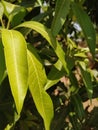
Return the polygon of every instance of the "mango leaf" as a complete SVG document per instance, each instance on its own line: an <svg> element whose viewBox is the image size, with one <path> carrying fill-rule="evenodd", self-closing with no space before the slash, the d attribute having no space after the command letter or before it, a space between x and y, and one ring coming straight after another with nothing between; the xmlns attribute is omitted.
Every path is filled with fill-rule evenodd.
<svg viewBox="0 0 98 130"><path fill-rule="evenodd" d="M81 61L80 63L79 61L79 65L81 73L85 86L87 90L89 99L92 99L93 89L93 87L91 75L89 71L88 72L85 64L85 63Z"/></svg>
<svg viewBox="0 0 98 130"><path fill-rule="evenodd" d="M56 5L55 11L55 15L52 23L52 27L50 28L52 28L52 32L54 36L56 36L62 27L66 19L67 14L68 15L70 7L70 0L57 0Z"/></svg>
<svg viewBox="0 0 98 130"><path fill-rule="evenodd" d="M10 21L12 26L15 26L19 24L23 19L26 13L26 9L24 7L17 5L12 4L8 2L2 1L4 8L4 12L7 17Z"/></svg>
<svg viewBox="0 0 98 130"><path fill-rule="evenodd" d="M7 17L8 19L10 14L13 10L14 10L17 5L12 4L3 0L2 1L2 3L4 7L4 13Z"/></svg>
<svg viewBox="0 0 98 130"><path fill-rule="evenodd" d="M5 62L4 53L3 46L0 38L0 85L3 80L4 76L4 74L6 69Z"/></svg>
<svg viewBox="0 0 98 130"><path fill-rule="evenodd" d="M5 57L6 65L8 73L9 80L12 93L12 94L14 98L18 114L20 114L23 105L24 99L25 98L28 86L27 84L28 74L28 69L27 58L26 43L24 38L18 31L12 30L3 29L2 32L2 40L4 48Z"/></svg>
<svg viewBox="0 0 98 130"><path fill-rule="evenodd" d="M68 67L67 66L67 62L65 60L65 54L60 45L56 40L54 36L52 34L51 30L50 30L47 28L42 24L38 22L32 21L27 21L29 22L25 22L21 24L18 26L17 25L17 29L19 27L25 27L33 29L39 33L47 40L54 50L60 60L61 61L64 68L67 73L69 73Z"/></svg>
<svg viewBox="0 0 98 130"><path fill-rule="evenodd" d="M20 6L18 7L17 7L11 12L10 16L11 20L10 18L11 22L12 27L17 25L20 24L20 23L23 19L26 13L26 9Z"/></svg>
<svg viewBox="0 0 98 130"><path fill-rule="evenodd" d="M48 89L57 83L58 81L59 83L59 81L65 73L62 67L62 64L60 60L58 60L54 65L49 73L47 77L47 79L48 77L47 82L44 88L45 88L46 91Z"/></svg>
<svg viewBox="0 0 98 130"><path fill-rule="evenodd" d="M88 46L93 56L95 55L96 40L96 37L95 30L92 23L91 22L89 17L86 13L82 8L83 7L81 7L77 4L74 2L73 1L72 6L73 12L77 19L77 20L80 25L82 29L88 44Z"/></svg>
<svg viewBox="0 0 98 130"><path fill-rule="evenodd" d="M48 94L45 92L44 87L45 83L47 79L46 76L45 71L41 62L38 55L37 55L36 51L32 48L32 54L28 49L28 58L29 72L29 76L28 80L29 88L33 98L38 111L42 117L44 121L45 126L45 130L50 130L50 124L53 117L53 106L52 101Z"/></svg>
<svg viewBox="0 0 98 130"><path fill-rule="evenodd" d="M1 20L4 12L4 8L1 2L0 3L0 18Z"/></svg>

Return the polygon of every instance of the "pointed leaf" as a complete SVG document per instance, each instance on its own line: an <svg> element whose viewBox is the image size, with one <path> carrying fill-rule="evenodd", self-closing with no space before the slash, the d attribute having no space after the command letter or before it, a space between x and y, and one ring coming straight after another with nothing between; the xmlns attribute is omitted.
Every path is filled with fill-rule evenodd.
<svg viewBox="0 0 98 130"><path fill-rule="evenodd" d="M89 99L92 99L93 89L92 79L90 74L87 70L84 62L79 62L79 65L81 73L85 86L87 90Z"/></svg>
<svg viewBox="0 0 98 130"><path fill-rule="evenodd" d="M5 62L4 53L3 46L0 38L0 85L2 81L4 76L4 73L6 69Z"/></svg>
<svg viewBox="0 0 98 130"><path fill-rule="evenodd" d="M25 96L26 96L27 88L28 69L27 58L26 43L23 37L18 31L10 30L3 29L2 32L2 41L3 41L5 57L6 65L8 73L9 80L11 87L11 89L15 102L18 113L19 114L20 114L23 104Z"/></svg>
<svg viewBox="0 0 98 130"><path fill-rule="evenodd" d="M4 13L9 19L9 15L14 9L17 5L12 4L3 0L2 1L2 3L4 7Z"/></svg>
<svg viewBox="0 0 98 130"><path fill-rule="evenodd" d="M79 5L74 2L72 4L72 8L75 15L77 19L77 20L79 23L82 29L88 44L90 50L93 56L95 55L96 40L96 37L95 30L92 23L91 23L90 19L86 13Z"/></svg>
<svg viewBox="0 0 98 130"><path fill-rule="evenodd" d="M56 36L62 27L66 19L67 14L68 15L70 7L70 0L57 0L56 5L55 12L55 14L52 25L51 29L52 27L52 32L54 36Z"/></svg>
<svg viewBox="0 0 98 130"><path fill-rule="evenodd" d="M68 67L67 66L67 62L65 60L65 54L59 43L57 42L55 38L52 34L51 30L50 30L47 28L42 24L38 22L32 21L28 21L30 22L25 22L21 24L18 26L16 27L25 27L33 29L39 33L47 40L54 50L58 57L62 63L62 65L63 65L66 72L69 73Z"/></svg>
<svg viewBox="0 0 98 130"><path fill-rule="evenodd" d="M29 88L33 98L38 111L42 117L44 121L45 126L45 130L50 130L50 124L53 117L53 105L51 99L47 93L45 92L44 87L46 80L47 80L44 69L41 62L40 61L38 55L37 56L36 52L32 47L32 54L28 49L28 57L29 73L29 78L28 80L29 84Z"/></svg>
<svg viewBox="0 0 98 130"><path fill-rule="evenodd" d="M37 2L38 2L40 6L42 6L43 0L37 0Z"/></svg>
<svg viewBox="0 0 98 130"><path fill-rule="evenodd" d="M15 26L19 24L23 19L25 15L26 11L24 7L18 5L12 4L8 2L4 1L2 1L2 3L4 7L4 12L7 17L11 22L12 26Z"/></svg>

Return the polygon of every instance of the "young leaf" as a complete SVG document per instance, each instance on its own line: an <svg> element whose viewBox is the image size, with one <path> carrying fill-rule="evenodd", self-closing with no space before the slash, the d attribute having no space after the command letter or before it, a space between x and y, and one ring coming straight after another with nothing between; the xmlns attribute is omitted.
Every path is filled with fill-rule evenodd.
<svg viewBox="0 0 98 130"><path fill-rule="evenodd" d="M47 40L54 50L58 57L60 61L61 61L64 68L67 73L69 73L68 67L67 66L67 62L65 60L65 54L59 43L57 42L54 36L53 36L51 31L42 24L38 22L32 21L27 21L29 22L25 22L21 24L18 26L16 27L25 27L33 29L39 33Z"/></svg>
<svg viewBox="0 0 98 130"><path fill-rule="evenodd" d="M25 15L26 11L24 7L18 5L12 4L8 2L4 1L2 1L2 3L4 7L4 13L10 21L12 26L15 26L19 24L23 19Z"/></svg>
<svg viewBox="0 0 98 130"><path fill-rule="evenodd" d="M2 0L2 3L4 7L4 14L9 18L10 13L14 10L16 5L10 3Z"/></svg>
<svg viewBox="0 0 98 130"><path fill-rule="evenodd" d="M4 47L5 58L7 70L8 71L8 75L11 88L11 89L15 102L18 114L20 114L26 94L28 86L27 87L28 72L27 55L26 47L26 43L24 38L18 31L12 30L3 29L2 32L2 40Z"/></svg>
<svg viewBox="0 0 98 130"><path fill-rule="evenodd" d="M82 29L88 44L90 50L93 56L95 55L96 40L96 37L95 30L90 20L90 19L86 13L79 5L74 2L72 3L72 7L75 17L76 15L77 20L79 23Z"/></svg>
<svg viewBox="0 0 98 130"><path fill-rule="evenodd" d="M52 32L54 36L56 36L62 27L66 19L67 14L69 13L70 5L70 0L57 0L56 5L55 11L55 15L52 23L52 27L50 28L52 28Z"/></svg>
<svg viewBox="0 0 98 130"><path fill-rule="evenodd" d="M4 76L4 73L6 69L5 62L4 53L3 46L0 38L0 85L2 81Z"/></svg>
<svg viewBox="0 0 98 130"><path fill-rule="evenodd" d="M79 62L79 65L81 73L85 86L87 90L89 99L92 99L93 89L92 81L90 73L88 72L85 66L85 63L83 62Z"/></svg>
<svg viewBox="0 0 98 130"><path fill-rule="evenodd" d="M29 72L29 76L28 80L29 88L33 98L38 111L42 117L44 121L45 126L45 130L50 130L50 124L53 117L53 106L52 101L48 94L45 92L44 87L45 83L47 79L45 73L45 71L41 62L40 61L39 57L34 49L32 47L32 54L28 49L28 58Z"/></svg>

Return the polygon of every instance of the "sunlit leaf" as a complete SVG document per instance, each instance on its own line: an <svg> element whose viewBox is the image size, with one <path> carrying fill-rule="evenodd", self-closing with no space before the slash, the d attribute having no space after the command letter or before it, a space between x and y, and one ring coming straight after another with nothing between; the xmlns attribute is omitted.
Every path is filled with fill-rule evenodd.
<svg viewBox="0 0 98 130"><path fill-rule="evenodd" d="M67 67L67 62L65 60L65 54L63 50L60 45L52 34L51 30L50 30L47 28L42 24L38 22L32 21L27 21L29 22L25 22L16 27L23 27L30 28L36 31L42 35L49 43L52 47L60 60L62 62L62 66L63 65L66 72L69 73L69 71Z"/></svg>
<svg viewBox="0 0 98 130"><path fill-rule="evenodd" d="M83 7L81 7L77 4L74 2L72 3L72 7L75 17L76 15L77 20L80 25L82 29L88 44L90 50L93 56L95 55L96 40L96 36L94 26L93 28L93 24L92 24L90 19L86 13L82 8Z"/></svg>
<svg viewBox="0 0 98 130"><path fill-rule="evenodd" d="M4 12L7 17L10 21L12 26L15 26L19 24L23 19L25 15L26 11L24 7L18 5L12 4L8 2L4 1L2 1L4 8Z"/></svg>
<svg viewBox="0 0 98 130"><path fill-rule="evenodd" d="M56 36L62 27L66 19L67 14L68 15L70 7L70 0L57 0L55 10L55 15L53 20L52 27L51 27L53 35Z"/></svg>
<svg viewBox="0 0 98 130"><path fill-rule="evenodd" d="M26 43L23 37L18 31L3 29L2 32L2 40L4 47L5 58L7 70L8 72L9 81L11 86L11 89L15 102L18 113L19 114L20 114L23 104L25 96L26 96L27 88L28 88L27 86L28 72L27 55L26 47Z"/></svg>
<svg viewBox="0 0 98 130"><path fill-rule="evenodd" d="M37 0L37 2L38 2L41 7L42 5L43 0Z"/></svg>
<svg viewBox="0 0 98 130"><path fill-rule="evenodd" d="M51 98L49 96L44 89L44 85L45 85L47 79L45 73L45 71L41 62L37 54L36 55L36 51L32 48L32 54L28 49L28 57L29 73L29 78L28 80L29 84L29 88L33 98L38 111L42 117L44 121L45 126L45 130L50 130L50 124L53 117L53 106Z"/></svg>
<svg viewBox="0 0 98 130"><path fill-rule="evenodd" d="M9 16L9 14L15 9L16 5L10 3L3 0L2 1L2 3L4 7L4 13L8 18Z"/></svg>

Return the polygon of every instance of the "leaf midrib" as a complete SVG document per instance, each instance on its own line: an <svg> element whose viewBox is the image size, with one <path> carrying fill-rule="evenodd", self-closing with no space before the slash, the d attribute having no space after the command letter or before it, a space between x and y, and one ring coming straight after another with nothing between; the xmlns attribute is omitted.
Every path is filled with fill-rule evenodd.
<svg viewBox="0 0 98 130"><path fill-rule="evenodd" d="M35 70L36 78L37 76L38 85L40 92L40 96L41 94L40 98L43 99L42 97L41 90L43 88L39 87L43 85L39 85L41 84L39 79L37 71L36 66L34 63L34 61L29 51L28 50L28 54L31 60ZM44 106L42 102L41 102L43 110L44 116L45 116L44 119L46 119L46 115L44 110Z"/></svg>
<svg viewBox="0 0 98 130"><path fill-rule="evenodd" d="M19 87L18 79L18 69L17 62L16 58L17 60L16 56L17 58L16 52L15 54L16 48L14 46L14 37L12 32L10 30L9 32L11 36L11 41L12 45L13 55L14 59L13 57L14 61L13 59L14 63L13 62L14 66L16 80L17 87L18 89L19 90L19 89L18 85ZM18 92L20 91L17 91L17 93ZM17 101L19 102L19 100ZM19 103L19 104L20 104L21 103Z"/></svg>

